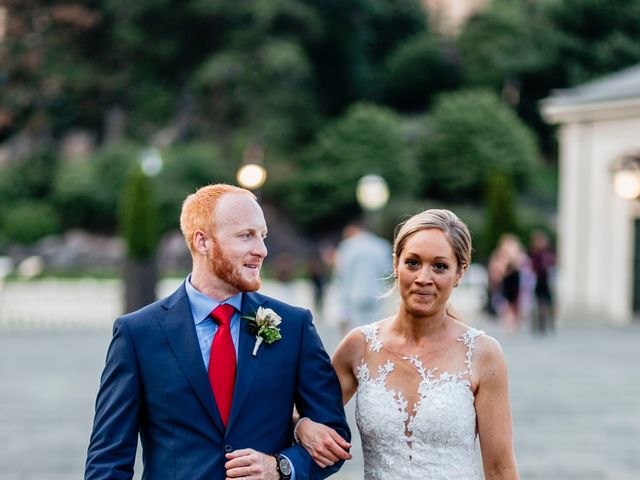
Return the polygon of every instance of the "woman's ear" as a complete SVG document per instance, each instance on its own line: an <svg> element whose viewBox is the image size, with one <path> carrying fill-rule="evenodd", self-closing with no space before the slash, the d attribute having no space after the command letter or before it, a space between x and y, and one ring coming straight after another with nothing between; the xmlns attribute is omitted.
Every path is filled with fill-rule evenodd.
<svg viewBox="0 0 640 480"><path fill-rule="evenodd" d="M457 287L459 285L462 278L466 272L468 268L468 264L464 263L465 264L462 264L460 269L459 269L456 282L453 287Z"/></svg>

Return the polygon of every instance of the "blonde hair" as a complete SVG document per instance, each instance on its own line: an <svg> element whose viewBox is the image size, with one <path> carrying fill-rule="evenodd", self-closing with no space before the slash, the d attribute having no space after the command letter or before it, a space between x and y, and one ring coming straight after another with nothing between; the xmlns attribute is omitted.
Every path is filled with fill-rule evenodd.
<svg viewBox="0 0 640 480"><path fill-rule="evenodd" d="M453 212L445 209L428 209L417 214L397 226L394 237L393 252L394 263L398 260L409 237L420 230L435 228L443 231L451 246L457 261L459 271L463 265L469 265L471 261L472 249L471 235L466 224L459 219Z"/></svg>
<svg viewBox="0 0 640 480"><path fill-rule="evenodd" d="M192 254L195 252L194 240L193 237L196 230L200 229L210 234L214 232L213 218L216 205L222 196L226 194L233 193L247 195L256 201L256 196L248 190L235 186L224 184L214 184L202 187L194 193L189 195L183 202L180 220L180 227L188 247Z"/></svg>

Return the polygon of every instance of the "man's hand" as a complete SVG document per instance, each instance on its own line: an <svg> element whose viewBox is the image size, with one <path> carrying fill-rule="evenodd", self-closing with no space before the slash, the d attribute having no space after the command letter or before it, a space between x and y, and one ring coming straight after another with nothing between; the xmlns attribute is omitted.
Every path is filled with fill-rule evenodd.
<svg viewBox="0 0 640 480"><path fill-rule="evenodd" d="M279 480L279 476L276 465L276 459L272 456L261 453L252 449L242 449L226 454L226 457L229 461L225 463L226 473L226 480L236 479L245 480Z"/></svg>
<svg viewBox="0 0 640 480"><path fill-rule="evenodd" d="M349 452L351 445L345 440L332 428L305 418L299 424L296 430L300 444L306 449L313 459L322 469L332 465L340 460L348 460L353 457Z"/></svg>

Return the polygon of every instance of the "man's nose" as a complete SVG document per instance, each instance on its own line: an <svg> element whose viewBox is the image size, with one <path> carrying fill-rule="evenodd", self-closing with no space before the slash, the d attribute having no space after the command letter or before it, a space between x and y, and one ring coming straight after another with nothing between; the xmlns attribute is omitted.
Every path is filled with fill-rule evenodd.
<svg viewBox="0 0 640 480"><path fill-rule="evenodd" d="M255 245L253 253L256 255L262 257L260 258L264 258L267 256L268 252L265 242L263 238L258 238L258 240Z"/></svg>

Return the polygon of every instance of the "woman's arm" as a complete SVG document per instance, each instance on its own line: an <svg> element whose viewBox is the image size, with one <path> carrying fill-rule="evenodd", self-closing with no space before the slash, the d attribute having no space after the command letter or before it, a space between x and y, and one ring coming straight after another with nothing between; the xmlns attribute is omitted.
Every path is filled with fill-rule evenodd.
<svg viewBox="0 0 640 480"><path fill-rule="evenodd" d="M477 415L478 431L486 480L519 480L512 442L512 421L508 390L508 377L506 364L502 350L497 341L490 337L478 337L478 348L476 352L475 367L478 377L478 383L475 395L475 406Z"/></svg>
<svg viewBox="0 0 640 480"><path fill-rule="evenodd" d="M347 442L331 428L303 417L296 426L295 431L296 441L306 449L317 464L323 468L332 465L340 459L347 460L351 458L349 451L351 445ZM332 364L335 369L341 388L344 405L353 397L357 388L357 380L354 374L354 367L356 359L362 357L364 341L358 329L354 329L346 336L337 348L332 360Z"/></svg>

